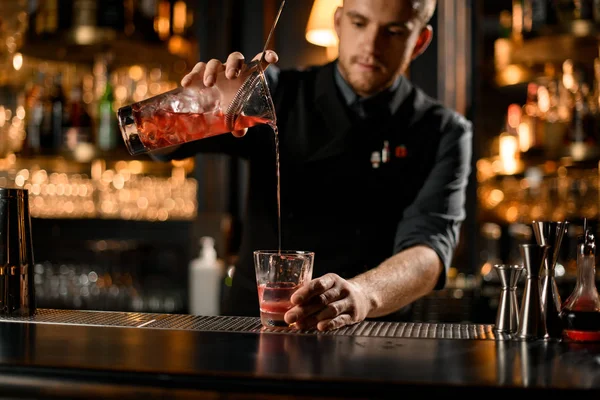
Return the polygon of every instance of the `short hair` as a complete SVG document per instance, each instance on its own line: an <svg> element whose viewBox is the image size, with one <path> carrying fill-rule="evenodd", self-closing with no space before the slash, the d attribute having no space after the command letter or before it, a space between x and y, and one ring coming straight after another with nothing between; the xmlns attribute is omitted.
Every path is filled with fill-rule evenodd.
<svg viewBox="0 0 600 400"><path fill-rule="evenodd" d="M413 7L417 12L421 21L425 24L429 23L435 11L437 4L437 0L413 0Z"/></svg>
<svg viewBox="0 0 600 400"><path fill-rule="evenodd" d="M424 23L422 24L427 24L431 19L434 13L437 6L437 0L411 0L413 8L417 14L418 18Z"/></svg>

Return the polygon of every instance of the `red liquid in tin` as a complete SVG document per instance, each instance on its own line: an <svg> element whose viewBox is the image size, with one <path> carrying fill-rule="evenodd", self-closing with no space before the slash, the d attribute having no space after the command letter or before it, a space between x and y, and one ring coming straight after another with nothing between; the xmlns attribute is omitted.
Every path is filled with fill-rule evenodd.
<svg viewBox="0 0 600 400"><path fill-rule="evenodd" d="M264 326L277 327L290 327L284 320L284 316L287 311L292 308L292 304L290 300L291 296L300 286L291 282L282 282L280 283L272 283L262 284L258 286L258 291L260 312L261 320Z"/></svg>
<svg viewBox="0 0 600 400"><path fill-rule="evenodd" d="M143 108L134 110L133 114L138 131L139 137L141 141L149 151L213 136L234 130L239 130L268 122L269 120L241 115L235 120L233 128L229 130L225 115L221 112L199 114L189 113L178 113L157 109L150 113Z"/></svg>

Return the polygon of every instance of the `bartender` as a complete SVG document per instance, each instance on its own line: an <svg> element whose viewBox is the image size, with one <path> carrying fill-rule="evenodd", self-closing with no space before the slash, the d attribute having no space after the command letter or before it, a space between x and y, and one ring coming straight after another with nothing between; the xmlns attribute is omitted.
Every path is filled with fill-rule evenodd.
<svg viewBox="0 0 600 400"><path fill-rule="evenodd" d="M472 154L472 126L467 119L428 96L404 75L410 63L427 49L434 32L429 21L436 8L436 0L345 0L335 13L335 27L339 40L339 57L328 64L301 69L280 70L275 64L279 58L274 51L266 52L267 72L276 110L280 147L281 211L282 249L315 251L313 280L294 294L292 301L295 305L285 316L286 321L302 329L330 330L372 318L388 317L433 291L443 289L465 215L465 201ZM257 316L259 312L253 257L253 250L276 249L279 243L276 165L274 134L270 127L263 125L182 145L168 155L160 155L164 159L183 159L200 152L217 152L245 158L249 163L249 184L241 247L229 298L223 310L225 315ZM236 51L223 63L217 59L199 63L182 79L182 86L191 86L200 81L209 86L213 84L217 73L225 70L228 78L236 77L244 63L244 56Z"/></svg>

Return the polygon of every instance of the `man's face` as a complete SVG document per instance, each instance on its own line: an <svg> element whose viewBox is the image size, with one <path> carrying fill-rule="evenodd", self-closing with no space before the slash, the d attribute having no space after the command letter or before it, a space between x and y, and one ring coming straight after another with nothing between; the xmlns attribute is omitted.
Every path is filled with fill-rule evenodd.
<svg viewBox="0 0 600 400"><path fill-rule="evenodd" d="M401 74L405 72L411 60L415 55L415 47L424 25L413 6L413 0L345 0L343 8L338 9L335 15L335 25L339 40L339 66L342 74L356 92L362 96L372 95L386 88Z"/></svg>

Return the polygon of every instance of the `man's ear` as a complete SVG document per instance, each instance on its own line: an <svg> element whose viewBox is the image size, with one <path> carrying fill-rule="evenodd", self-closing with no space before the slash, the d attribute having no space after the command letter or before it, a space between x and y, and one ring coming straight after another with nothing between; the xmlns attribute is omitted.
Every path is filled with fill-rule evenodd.
<svg viewBox="0 0 600 400"><path fill-rule="evenodd" d="M432 40L433 34L433 30L432 26L428 24L421 31L418 38L413 51L411 59L414 60L419 56L427 49L430 44Z"/></svg>
<svg viewBox="0 0 600 400"><path fill-rule="evenodd" d="M334 26L338 39L340 36L340 32L341 20L343 13L343 7L338 7L335 12L334 15Z"/></svg>

